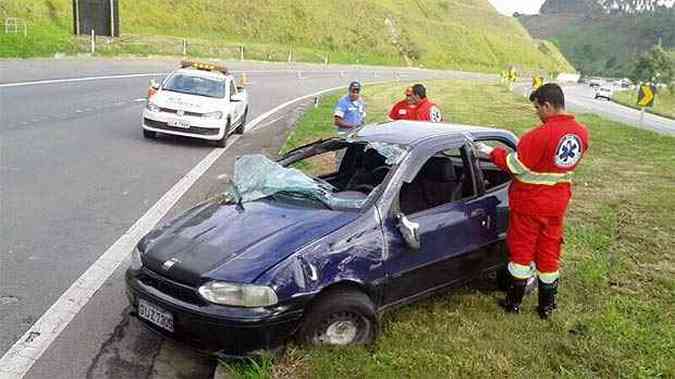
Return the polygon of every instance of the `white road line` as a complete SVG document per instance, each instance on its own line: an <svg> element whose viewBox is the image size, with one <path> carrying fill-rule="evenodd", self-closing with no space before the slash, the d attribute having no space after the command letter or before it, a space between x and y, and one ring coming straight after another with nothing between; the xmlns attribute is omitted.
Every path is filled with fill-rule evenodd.
<svg viewBox="0 0 675 379"><path fill-rule="evenodd" d="M143 77L160 76L165 74L163 73L149 73L145 74L137 74L121 75L99 76L64 79L47 80L26 82L12 83L0 84L0 88L4 88L17 87L37 85L54 84L63 83L78 82L99 80L132 78Z"/></svg>
<svg viewBox="0 0 675 379"><path fill-rule="evenodd" d="M181 179L166 193L111 246L87 269L5 354L0 360L0 379L15 379L24 377L33 365L94 295L125 259L143 236L148 233L189 189L238 138L236 135L224 149L218 148L213 150ZM286 102L257 117L248 124L246 129L254 129L259 123L280 110L294 103L332 91L344 88L347 86L338 86L300 97ZM370 82L374 84L390 81Z"/></svg>
<svg viewBox="0 0 675 379"><path fill-rule="evenodd" d="M138 98L133 100L135 102L144 102L147 100L144 98Z"/></svg>
<svg viewBox="0 0 675 379"><path fill-rule="evenodd" d="M169 74L166 72L161 73L145 73L133 74L117 75L97 76L74 78L58 79L34 81L25 82L9 83L0 84L0 88L8 88L28 86L65 83L91 81L99 80L118 79L161 76ZM299 71L297 70L280 69L282 70L238 70L230 71L230 73L234 74L247 73L245 74L268 73L296 73ZM315 73L328 74L339 74L339 71L328 71L300 70L304 74L311 74ZM349 72L358 74L363 72Z"/></svg>

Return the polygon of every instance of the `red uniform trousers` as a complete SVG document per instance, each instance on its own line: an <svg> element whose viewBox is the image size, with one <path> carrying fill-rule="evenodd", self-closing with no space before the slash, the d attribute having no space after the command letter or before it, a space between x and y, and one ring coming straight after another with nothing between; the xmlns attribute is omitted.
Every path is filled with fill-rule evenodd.
<svg viewBox="0 0 675 379"><path fill-rule="evenodd" d="M524 214L511 211L509 219L509 228L507 234L507 243L510 253L510 259L509 270L514 277L523 279L534 275L529 263L534 262L540 278L545 281L557 279L559 273L560 259L564 225L562 216L539 216Z"/></svg>

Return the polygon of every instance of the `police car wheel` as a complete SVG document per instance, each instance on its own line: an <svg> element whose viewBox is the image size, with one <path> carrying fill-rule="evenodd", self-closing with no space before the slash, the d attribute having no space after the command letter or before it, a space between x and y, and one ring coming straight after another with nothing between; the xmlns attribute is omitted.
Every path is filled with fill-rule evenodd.
<svg viewBox="0 0 675 379"><path fill-rule="evenodd" d="M218 147L226 147L228 138L230 133L230 122L228 119L228 123L225 129L225 131L223 137L220 139L215 141L214 144Z"/></svg>
<svg viewBox="0 0 675 379"><path fill-rule="evenodd" d="M234 133L237 134L244 134L247 117L248 109L247 107L244 113L241 118L241 120L239 126L235 129Z"/></svg>
<svg viewBox="0 0 675 379"><path fill-rule="evenodd" d="M143 134L144 138L150 139L154 139L157 138L157 134L156 132L143 129Z"/></svg>

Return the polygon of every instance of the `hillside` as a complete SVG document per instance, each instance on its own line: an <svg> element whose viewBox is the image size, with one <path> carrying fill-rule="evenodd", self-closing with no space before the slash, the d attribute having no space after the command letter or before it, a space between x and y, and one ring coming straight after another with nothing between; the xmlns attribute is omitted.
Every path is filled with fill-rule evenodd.
<svg viewBox="0 0 675 379"><path fill-rule="evenodd" d="M494 72L512 64L524 67L549 71L568 71L572 68L558 53L556 48L533 40L516 20L499 15L487 0L422 0L414 2L399 0L353 0L326 2L315 0L251 0L244 2L226 2L219 0L146 0L142 1L121 1L122 38L111 45L128 41L146 45L132 49L121 45L118 52L163 52L160 47L149 44L147 40L165 41L155 45L168 45L171 37L193 39L197 46L205 41L222 46L244 44L254 53L269 50L263 57L277 60L286 59L290 46L309 59L328 56L332 62L398 65L420 65L428 67ZM31 44L40 44L40 55L50 55L57 51L75 52L80 44L69 40L72 7L70 0L4 0L4 14L28 19L30 34L28 40L0 34L0 56L29 56ZM45 39L50 40L59 35L58 42L51 50L43 46ZM32 38L33 34L45 37L42 42ZM208 55L209 48L199 52ZM11 44L4 42L13 37ZM181 49L171 48L175 53Z"/></svg>
<svg viewBox="0 0 675 379"><path fill-rule="evenodd" d="M658 43L659 37L664 48L675 51L675 9L663 10L656 14L628 15L599 13L578 11L584 1L579 0L575 6L561 6L560 2L552 6L553 0L548 0L542 8L542 15L522 16L517 18L533 37L552 40L578 71L587 74L599 74L611 76L627 76L630 71L633 59Z"/></svg>

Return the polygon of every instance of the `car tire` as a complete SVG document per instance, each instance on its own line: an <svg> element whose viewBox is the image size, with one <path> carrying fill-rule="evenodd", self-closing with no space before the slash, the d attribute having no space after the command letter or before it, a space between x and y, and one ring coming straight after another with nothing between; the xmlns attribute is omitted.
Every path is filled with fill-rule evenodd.
<svg viewBox="0 0 675 379"><path fill-rule="evenodd" d="M222 147L222 148L226 147L228 138L230 133L230 122L229 118L224 132L224 133L223 137L221 139L214 141L214 144L218 147Z"/></svg>
<svg viewBox="0 0 675 379"><path fill-rule="evenodd" d="M148 131L150 130L143 129L143 137L147 139L156 139L157 137L157 133L153 131Z"/></svg>
<svg viewBox="0 0 675 379"><path fill-rule="evenodd" d="M309 345L368 345L374 343L377 333L377 318L375 306L368 296L362 292L350 289L330 290L324 294L311 306L304 318L297 335L300 342Z"/></svg>
<svg viewBox="0 0 675 379"><path fill-rule="evenodd" d="M241 119L239 126L235 129L234 133L237 134L244 134L245 130L246 120L247 120L248 108L246 108L244 113Z"/></svg>

